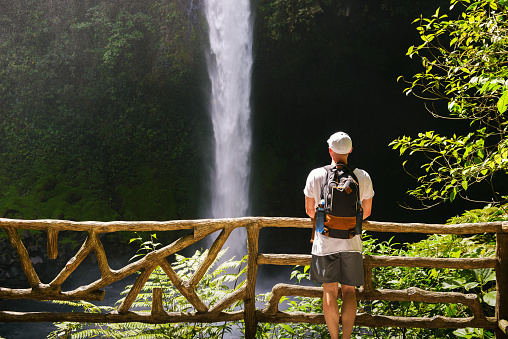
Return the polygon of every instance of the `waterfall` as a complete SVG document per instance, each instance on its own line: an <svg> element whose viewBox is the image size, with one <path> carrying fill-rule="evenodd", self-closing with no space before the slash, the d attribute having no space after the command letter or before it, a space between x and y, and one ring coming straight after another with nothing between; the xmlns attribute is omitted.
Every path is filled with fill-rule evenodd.
<svg viewBox="0 0 508 339"><path fill-rule="evenodd" d="M210 52L208 56L208 71L211 83L211 93L210 112L212 121L215 144L214 167L212 171L211 190L212 194L210 216L214 218L237 217L245 216L248 212L249 200L250 154L252 133L250 126L250 103L252 56L252 24L249 0L205 0L205 10L209 28Z"/></svg>
<svg viewBox="0 0 508 339"><path fill-rule="evenodd" d="M216 218L241 217L247 215L249 206L250 153L252 134L250 124L250 107L252 52L252 24L249 0L205 0L205 11L209 29L210 49L208 55L208 71L211 84L211 92L210 111L213 128L215 149L214 156L214 164L211 174L211 203L209 217ZM228 255L234 255L238 261L246 252L246 232L244 227L233 231L224 247L229 247Z"/></svg>

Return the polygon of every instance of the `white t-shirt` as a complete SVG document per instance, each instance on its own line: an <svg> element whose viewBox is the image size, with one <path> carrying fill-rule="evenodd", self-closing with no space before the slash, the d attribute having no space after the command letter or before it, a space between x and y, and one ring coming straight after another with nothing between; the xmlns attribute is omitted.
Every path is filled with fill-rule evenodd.
<svg viewBox="0 0 508 339"><path fill-rule="evenodd" d="M333 238L322 235L320 232L315 232L313 244L311 253L314 255L326 255L346 251L353 251L362 252L362 246L361 235L357 235L350 239L345 239ZM321 198L321 188L326 176L326 170L322 167L312 170L308 176L304 190L305 197L306 196L314 199L317 206ZM369 174L365 171L357 168L353 171L359 181L360 195L360 199L361 201L372 198L374 195L373 185Z"/></svg>

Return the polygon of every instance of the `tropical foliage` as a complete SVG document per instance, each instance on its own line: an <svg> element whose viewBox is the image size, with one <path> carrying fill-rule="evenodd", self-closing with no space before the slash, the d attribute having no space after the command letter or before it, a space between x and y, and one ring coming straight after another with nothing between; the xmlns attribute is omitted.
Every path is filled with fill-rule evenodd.
<svg viewBox="0 0 508 339"><path fill-rule="evenodd" d="M200 131L203 110L193 92L206 74L203 68L204 26L194 7L184 0L139 2L135 1L52 1L16 0L3 3L0 13L0 124L0 216L15 218L61 218L77 220L90 220L90 215L76 215L61 197L56 208L51 198L59 193L51 190L57 183L70 189L74 187L81 199L69 202L70 206L83 199L83 204L106 206L110 211L97 210L96 220L105 214L104 219L156 220L189 217L197 207L185 201L198 194L198 184L191 173L200 158L195 142L200 139L190 137ZM63 209L53 216L45 211ZM30 201L21 201L30 194L34 198ZM53 186L44 184L53 180Z"/></svg>
<svg viewBox="0 0 508 339"><path fill-rule="evenodd" d="M344 20L354 11L364 12L363 14L373 11L383 12L383 15L391 15L398 14L407 15L411 14L415 11L422 10L430 5L423 0L415 0L409 4L403 1L378 1L367 0L357 3L345 0L272 0L268 1L262 0L259 5L259 9L260 13L263 17L264 29L264 34L271 39L280 41L293 42L300 42L307 36L309 32L315 32L318 27L323 24L325 17L334 21L340 21ZM320 37L329 33L318 29ZM341 20L336 19L341 16ZM315 34L311 38L316 38Z"/></svg>
<svg viewBox="0 0 508 339"><path fill-rule="evenodd" d="M395 267L381 267L373 271L373 284L376 289L404 289L410 287L417 287L431 291L454 291L464 293L477 293L481 299L485 314L493 317L495 301L495 272L491 269L468 270L430 269ZM372 255L387 255L453 258L460 257L481 257L492 256L495 251L495 245L482 243L483 239L465 238L449 235L435 235L415 244L397 244L391 240L380 242L364 234L364 253ZM375 315L429 317L437 315L452 317L467 317L472 315L467 308L459 304L431 304L416 302L361 301L359 305L359 312ZM371 328L356 327L353 332L356 338L491 338L493 333L479 329L462 329L458 330L444 329ZM258 330L258 338L329 338L325 325L300 323L298 324L260 324ZM320 299L304 297L297 297L292 300L286 299L280 301L288 303L287 311L322 313L322 303ZM307 267L295 267L291 277L296 279L296 283L310 278ZM265 301L270 297L266 294Z"/></svg>
<svg viewBox="0 0 508 339"><path fill-rule="evenodd" d="M422 132L416 137L404 136L390 143L394 149L399 149L401 155L420 153L426 156L427 162L422 165L424 172L418 179L420 186L408 192L422 201L453 201L458 195L467 196L467 192L472 184L483 181L494 182L497 177L503 178L508 173L508 122L506 112L508 105L508 69L506 65L508 58L506 51L508 46L508 24L505 19L508 12L507 2L503 0L472 1L468 0L451 0L450 16L439 9L429 18L421 17L415 21L422 43L410 47L407 53L410 57L419 59L423 67L422 72L416 74L405 91L432 102L427 108L436 117L464 121L470 124L470 131L463 134L442 135L435 131ZM496 201L504 201L503 192L498 192L494 187L492 191L492 199ZM444 109L439 101L444 101L448 107Z"/></svg>
<svg viewBox="0 0 508 339"><path fill-rule="evenodd" d="M431 291L471 293L477 293L481 299L485 314L493 317L495 302L495 272L491 269L464 270L411 268L397 267L375 268L373 282L375 288L403 289L414 286ZM412 244L405 244L401 246L390 241L375 244L370 250L373 255L379 254L418 257L440 257L445 258L472 257L487 257L495 254L495 244L483 244L483 239L469 238L464 238L453 235L432 235L428 239ZM374 314L380 314L402 316L416 316L431 317L437 315L453 317L466 317L471 315L467 307L459 304L430 304L415 302L394 302L376 301L371 304L364 306ZM389 337L396 332L398 337L413 338L421 337L426 338L453 338L455 334L460 337L459 332L447 329L392 329L390 335L385 334L379 334L381 338Z"/></svg>
<svg viewBox="0 0 508 339"><path fill-rule="evenodd" d="M109 338L221 338L230 333L241 325L237 323L190 324L186 323L149 324L139 323L107 324L63 323L56 323L57 329L47 338L90 338L94 337ZM222 250L216 258L214 270L205 274L196 289L197 295L210 306L221 300L228 294L233 292L242 286L245 282L242 278L245 274L245 257L241 260L227 259L220 263L226 251ZM194 309L187 299L183 297L171 282L163 270L159 266L153 272L132 306L132 310L150 313L152 288L161 288L163 292L163 307L166 312L190 312ZM209 251L197 251L190 257L179 255L175 256L176 263L173 267L178 275L185 280L189 280L200 264L206 257ZM116 308L109 306L98 306L80 300L79 302L57 302L78 307L89 313L108 313ZM157 248L156 237L141 244L141 253L146 253L145 250L153 250ZM244 302L237 302L226 311L239 307ZM133 286L129 285L122 294L126 295ZM123 298L116 303L121 304Z"/></svg>
<svg viewBox="0 0 508 339"><path fill-rule="evenodd" d="M396 267L382 267L374 269L373 276L374 287L380 289L404 289L410 287L417 287L431 291L449 291L478 294L486 316L493 316L495 301L495 272L491 269L460 270L444 269L431 269ZM50 338L90 338L96 336L107 338L198 338L222 338L232 333L239 337L243 331L243 322L221 324L187 324L183 323L167 324L96 324L62 323L56 324L58 329L51 334ZM381 242L364 233L364 253L371 255L395 255L399 256L452 258L465 257L473 258L494 256L495 250L495 242L485 242L482 237L465 238L453 235L434 235L425 240L412 244L398 244L390 240ZM245 283L245 258L239 261L225 260L222 264L218 263L224 255L224 249L216 259L214 272L208 272L202 280L196 290L200 298L212 305ZM470 309L460 304L431 304L416 302L363 301L359 303L359 311L375 315L432 317L438 315L453 317L471 317ZM490 338L492 333L479 329L464 329L458 330L442 329L368 328L355 328L355 338ZM133 308L143 312L149 312L152 287L159 287L163 289L164 301L164 310L171 312L191 312L194 308L175 288L161 269L157 268L153 273L134 303ZM326 325L301 323L297 324L276 324L260 323L257 330L257 338L329 338ZM287 298L282 298L280 308L293 312L322 313L322 302L320 298L299 297ZM173 267L182 279L189 279L208 252L196 251L192 257L177 255ZM110 312L114 307L98 306L85 302L63 302L63 303L80 307L86 312ZM299 284L310 279L308 266L294 268L291 277L295 284ZM155 249L159 246L155 235L148 241L142 242L139 254L143 255ZM257 302L267 302L271 293L256 296ZM132 286L127 286L123 294L127 294ZM238 302L230 310L243 306Z"/></svg>

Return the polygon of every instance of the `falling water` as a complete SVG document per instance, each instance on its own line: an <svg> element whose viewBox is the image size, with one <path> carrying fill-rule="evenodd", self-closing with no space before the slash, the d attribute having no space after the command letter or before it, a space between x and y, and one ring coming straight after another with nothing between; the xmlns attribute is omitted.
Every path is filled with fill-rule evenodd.
<svg viewBox="0 0 508 339"><path fill-rule="evenodd" d="M209 26L210 51L208 59L208 70L211 83L211 100L210 107L215 143L215 155L211 186L212 196L210 217L217 218L245 216L248 212L249 204L248 198L249 192L251 132L250 125L250 105L252 54L252 30L250 6L249 0L205 0L205 11Z"/></svg>

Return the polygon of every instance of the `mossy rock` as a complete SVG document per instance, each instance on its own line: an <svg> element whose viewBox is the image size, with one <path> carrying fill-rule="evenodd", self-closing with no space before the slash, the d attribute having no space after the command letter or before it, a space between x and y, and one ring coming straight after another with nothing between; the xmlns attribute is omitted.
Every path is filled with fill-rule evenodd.
<svg viewBox="0 0 508 339"><path fill-rule="evenodd" d="M81 211L81 215L84 220L110 221L119 220L119 215L116 211L112 210L110 206L104 201L97 200L95 201L89 201L85 203Z"/></svg>
<svg viewBox="0 0 508 339"><path fill-rule="evenodd" d="M21 197L12 193L17 191L11 186L7 187L4 192L9 192L0 197L0 215L7 218L24 219L62 219L80 221L110 221L119 219L119 214L109 206L107 202L96 197L86 184L82 184L76 187L68 186L59 176L48 176L40 179L31 193Z"/></svg>
<svg viewBox="0 0 508 339"><path fill-rule="evenodd" d="M45 191L49 192L54 190L58 182L56 176L52 175L41 178L37 183L35 189L35 191Z"/></svg>
<svg viewBox="0 0 508 339"><path fill-rule="evenodd" d="M137 184L128 186L126 185L119 185L114 189L121 206L121 211L124 220L169 220L178 218L178 204L171 186L171 182L168 178L157 175L157 171L145 168L140 173L141 180Z"/></svg>

